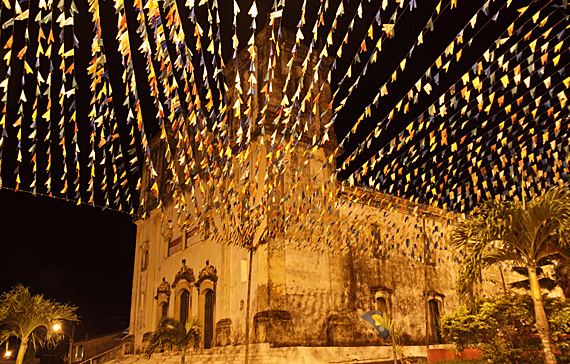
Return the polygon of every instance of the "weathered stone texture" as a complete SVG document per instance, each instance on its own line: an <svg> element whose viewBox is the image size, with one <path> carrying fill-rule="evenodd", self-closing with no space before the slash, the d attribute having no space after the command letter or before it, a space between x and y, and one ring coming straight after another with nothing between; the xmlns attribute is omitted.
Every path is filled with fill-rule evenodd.
<svg viewBox="0 0 570 364"><path fill-rule="evenodd" d="M228 318L220 320L216 322L216 346L227 346L232 344L232 336L231 338L232 330L232 320Z"/></svg>
<svg viewBox="0 0 570 364"><path fill-rule="evenodd" d="M427 300L433 300L441 314L450 313L458 304L454 284L459 266L456 259L447 248L445 236L454 217L436 209L422 208L403 200L377 193L342 188L339 198L339 217L349 225L358 223L359 244L351 244L341 236L330 244L344 248L341 253L324 248L314 252L301 248L306 239L319 239L326 231L306 231L290 240L280 236L258 249L253 256L251 283L251 340L280 345L335 346L378 345L383 342L372 327L359 317L383 303L397 324L405 324L405 344L424 344L426 339L426 327L434 327ZM196 315L203 324L209 311L213 318L213 344L220 346L243 344L245 332L249 252L230 243L220 244L212 242L208 236L194 230L202 221L192 221L189 226L179 227L177 213L167 193L170 186L160 142L156 140L152 143L164 211L156 207L156 200L151 197L148 176L144 170L143 193L148 218L137 220L137 244L135 257L131 317L131 328L137 350L141 350L144 334L154 330L162 312L162 305L168 303L166 314L180 318L183 289L190 293L189 316ZM319 88L323 86L316 113L310 124L311 131L302 137L284 173L277 199L286 191L292 190L295 178L302 189L307 186L323 186L325 181L329 181L334 168L334 162L322 168L337 143L332 127L329 133L330 141L309 160L302 172L296 171L298 165L308 159L302 155L312 135L322 136L324 125L330 122L331 112L320 118L331 98L329 85L321 85L331 60L326 59L319 78ZM271 121L279 104L293 41L286 36L282 42L281 56L276 65L273 89L269 97L266 118ZM269 50L269 30L258 33L256 44L259 61L256 68L256 80L264 80ZM182 266L182 259L193 272L194 282L189 273L179 276L169 295L162 289L160 298L156 291L163 281L173 283ZM308 50L301 46L293 63L294 75L292 82L303 82L298 71ZM229 82L228 104L232 105L238 95L231 84L235 78L235 69L227 68L226 75ZM487 295L495 292L502 284L495 273L481 288ZM239 62L241 79L247 80L248 56L242 53ZM265 101L258 96L252 108L251 121L260 119L259 108ZM288 200L283 209L293 208L302 199L298 193ZM214 305L207 310L205 294L210 289L214 294ZM235 138L238 124L231 115L230 120L230 138ZM338 193L337 185L332 183L323 188L323 194ZM207 262L217 274L199 277ZM267 122L266 137L282 125ZM177 251L168 249L169 242L180 239L181 248ZM252 143L260 146L261 130L255 129ZM358 203L342 202L355 195L361 196ZM143 257L148 253L148 265L143 270ZM311 59L307 68L312 70L317 59ZM262 155L260 170L266 170L265 159ZM256 154L250 157L251 166L255 164ZM431 252L427 259L423 253L427 250ZM259 153L269 153L263 146ZM244 80L244 90L249 86ZM277 130L280 139L282 130Z"/></svg>

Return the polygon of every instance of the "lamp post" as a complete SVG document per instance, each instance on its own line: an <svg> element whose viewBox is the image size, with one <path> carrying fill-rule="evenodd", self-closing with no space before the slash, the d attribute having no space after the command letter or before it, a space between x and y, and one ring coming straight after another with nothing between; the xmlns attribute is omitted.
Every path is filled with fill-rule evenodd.
<svg viewBox="0 0 570 364"><path fill-rule="evenodd" d="M68 350L69 364L73 364L73 359L72 355L73 353L74 333L75 326L71 322L71 335L68 335L69 339L69 348ZM61 331L63 335L67 335L63 330L61 324L57 323L53 325L53 330L57 332Z"/></svg>
<svg viewBox="0 0 570 364"><path fill-rule="evenodd" d="M4 357L5 360L9 360L11 357L12 353L9 349L9 339L7 339L6 342L6 348L5 352Z"/></svg>

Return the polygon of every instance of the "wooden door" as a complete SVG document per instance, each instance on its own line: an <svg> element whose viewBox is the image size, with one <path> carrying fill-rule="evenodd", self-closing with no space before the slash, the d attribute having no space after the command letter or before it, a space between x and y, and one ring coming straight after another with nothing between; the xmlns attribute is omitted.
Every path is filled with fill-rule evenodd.
<svg viewBox="0 0 570 364"><path fill-rule="evenodd" d="M208 349L212 347L213 335L213 323L214 317L213 313L214 305L214 292L209 289L205 295L205 307L204 330L204 348Z"/></svg>
<svg viewBox="0 0 570 364"><path fill-rule="evenodd" d="M190 295L188 291L184 289L181 294L180 297L180 308L179 321L183 324L185 325L187 321L189 316L190 300Z"/></svg>
<svg viewBox="0 0 570 364"><path fill-rule="evenodd" d="M439 311L439 305L437 300L429 300L430 318L430 344L440 344L443 342L442 340L439 323L440 314Z"/></svg>

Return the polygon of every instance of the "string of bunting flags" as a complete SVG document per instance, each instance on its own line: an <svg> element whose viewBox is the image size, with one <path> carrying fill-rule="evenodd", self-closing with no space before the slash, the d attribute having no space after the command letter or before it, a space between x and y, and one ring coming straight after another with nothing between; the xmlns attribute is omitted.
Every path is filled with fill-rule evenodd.
<svg viewBox="0 0 570 364"><path fill-rule="evenodd" d="M397 113L402 110L405 115L409 110L410 104L408 103L402 108L403 101L408 101L417 104L421 90L428 96L432 91L431 79L435 84L439 84L440 73L438 72L432 77L432 68L441 69L447 73L451 64L452 59L456 58L456 62L460 61L462 52L465 47L463 38L466 31L470 28L475 28L478 12L489 14L488 3L482 7L460 31L451 43L446 47L444 52L430 65L425 73L414 85L414 87L407 92L405 97L401 99L382 121L377 124L373 133L369 133L365 140L343 163L340 168L345 170L350 163L362 149L373 138L377 139L381 134L383 129L387 127ZM359 125L364 119L371 116L372 106L378 105L380 99L388 94L387 83L380 87L378 92L375 96L373 102L367 105L364 112L360 115L355 124L350 131L343 139L340 143L341 147L349 139L351 135L356 133ZM420 127L421 122L417 125L411 124L406 127L407 130L415 130ZM407 58L404 58L400 63L400 68L402 73L405 69ZM390 82L397 82L397 70L392 74ZM433 23L431 17L424 29L433 29L431 25ZM455 57L453 57L456 44L462 48L458 50ZM498 21L499 10L491 20ZM407 54L408 59L412 57L413 47ZM419 36L418 41L423 40L423 36ZM503 7L507 6L511 3L505 3ZM342 102L338 109L341 110ZM447 56L449 59L445 62Z"/></svg>
<svg viewBox="0 0 570 364"><path fill-rule="evenodd" d="M410 132L409 137L399 137L399 141L394 141L390 143L390 150L385 153L382 149L379 154L383 156L391 154L394 149L394 145L399 145L397 149L399 150L403 145L411 140L417 129L412 127L410 123L410 127L406 129ZM413 159L415 152L415 148L420 144L423 150L428 143L434 150L434 132L431 132L429 138L429 143L427 137L417 143L411 148L407 149L409 152L406 158ZM479 91L482 91L482 83L480 83L478 75L483 71L481 62L480 62L473 65L473 74L475 74L473 83L473 87ZM474 99L478 102L473 107L473 109L477 108L479 112L483 110L483 103L482 92ZM508 71L508 65L509 61L504 62L503 55L498 58L499 71L500 70ZM515 83L518 84L521 82L520 65L514 69L515 76L514 74ZM541 58L542 67L547 61L547 51L548 41L542 48L544 54ZM388 174L389 170L396 171L398 167L398 163L393 163L393 168L392 166L384 168L384 177ZM490 92L489 98L490 104L485 109L488 115L496 92ZM461 92L461 94L468 102L470 91L466 86ZM491 73L490 67L485 70L485 75L492 80L495 79L495 72ZM454 96L450 101L449 108L457 109L457 100ZM460 114L470 116L471 110L467 112L467 105L460 109ZM532 62L532 55L528 59L529 65L528 70L530 72L534 70L535 66ZM506 75L500 78L500 83L504 86L509 83ZM550 88L549 93L552 94L553 90L550 86L550 78L545 78L545 86ZM536 40L530 43L529 49L534 53L536 45ZM464 86L469 80L469 73L466 73L462 78ZM554 67L558 65L558 61L563 54L558 54L553 62ZM443 129L442 136L442 143L446 144L446 129ZM524 84L530 87L531 80L530 75L524 80ZM445 110L445 106L441 106L439 116L446 116ZM517 51L518 45L518 43L511 47L509 52L513 53ZM501 96L497 98L498 100L499 106L503 106L504 96ZM555 110L548 103L549 107L548 116L552 116ZM563 91L556 93L561 96L558 98L561 100L565 100L565 95ZM451 145L451 152L457 152L457 143ZM505 107L505 112L509 114L512 106L511 103ZM523 96L520 96L516 101L519 107L523 101ZM529 105L523 107L525 114L530 114ZM434 104L430 108L430 115L436 114ZM543 21L539 23L540 28L544 26L548 17L546 17ZM562 40L555 48L559 52L562 47ZM448 120L455 120L457 113L446 118ZM549 28L544 34L545 37L550 34L553 28ZM440 98L440 105L442 105L445 98L445 93ZM516 119L516 112L509 118L515 121ZM489 61L489 50L485 54L486 60ZM516 55L517 60L521 58L522 51ZM404 154L401 154L398 160L401 164ZM559 33L555 36L560 40L563 33ZM504 126L505 120L504 122L499 123L501 131ZM513 23L509 28L510 35L512 35ZM453 85L450 89L453 93L457 85ZM534 98L535 89L534 87L530 93ZM418 121L423 122L423 112L418 120ZM536 13L533 17L534 22L537 23L537 18ZM495 120L496 115L494 114L490 116L491 120ZM460 144L463 144L466 136L464 135L461 140ZM477 129L470 132L474 137ZM566 101L562 101L561 106L563 109ZM461 129L465 129L466 121L462 125ZM536 116L536 109L532 111L533 116ZM499 38L496 44L503 44ZM439 130L442 131L442 124L439 124ZM469 146L470 151L473 147L472 142ZM516 32L521 33L522 27ZM352 176L348 181L353 181ZM536 69L540 69L538 63ZM528 34L532 34L532 29ZM417 175L417 170L413 173ZM409 175L406 180L410 180ZM492 84L490 90L491 90L494 84ZM522 124L521 120L518 124ZM454 130L452 134L456 134ZM503 161L506 158L502 157ZM481 139L477 139L478 142ZM509 150L513 150L510 147ZM453 124L457 122L456 120Z"/></svg>
<svg viewBox="0 0 570 364"><path fill-rule="evenodd" d="M298 249L341 251L359 249L386 256L400 255L419 262L434 259L459 262L462 258L445 249L445 229L462 213L468 213L483 199L517 199L567 181L569 152L567 89L570 84L565 68L570 59L567 37L568 18L562 5L554 1L481 1L474 5L455 0L442 1L391 0L350 2L342 0L232 1L220 6L217 0L116 0L112 2L65 0L2 0L0 7L0 52L4 61L0 66L0 186L125 211L146 219L157 206L165 219L176 219L184 229L198 229L213 240L251 248L254 243L274 239ZM438 42L439 32L452 25L455 35L449 43ZM418 33L409 35L405 22L419 18ZM382 66L395 53L403 56L391 60L393 70ZM435 46L438 54L419 59ZM173 204L176 216L169 216L167 205ZM450 24L456 16L466 22ZM493 40L486 34L494 28Z"/></svg>

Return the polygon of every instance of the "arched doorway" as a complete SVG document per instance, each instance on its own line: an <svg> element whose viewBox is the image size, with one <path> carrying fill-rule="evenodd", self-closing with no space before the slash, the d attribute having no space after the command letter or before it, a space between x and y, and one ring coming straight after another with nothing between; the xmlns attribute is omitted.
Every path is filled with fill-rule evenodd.
<svg viewBox="0 0 570 364"><path fill-rule="evenodd" d="M198 289L198 319L203 323L202 330L202 347L205 349L210 349L216 345L216 325L215 321L216 315L216 283L218 279L216 268L207 261L206 262L206 266L199 272L198 280L195 285Z"/></svg>
<svg viewBox="0 0 570 364"><path fill-rule="evenodd" d="M440 313L439 302L435 299L429 300L430 322L430 344L440 344L443 342L442 339L439 320L440 318Z"/></svg>
<svg viewBox="0 0 570 364"><path fill-rule="evenodd" d="M189 268L186 264L186 260L182 259L182 266L177 274L175 275L175 279L172 286L175 290L175 299L173 317L177 318L181 323L185 324L192 315L192 284L195 280L192 268Z"/></svg>
<svg viewBox="0 0 570 364"><path fill-rule="evenodd" d="M214 293L212 290L208 290L205 295L204 328L204 348L208 349L212 347L213 336L214 324Z"/></svg>

